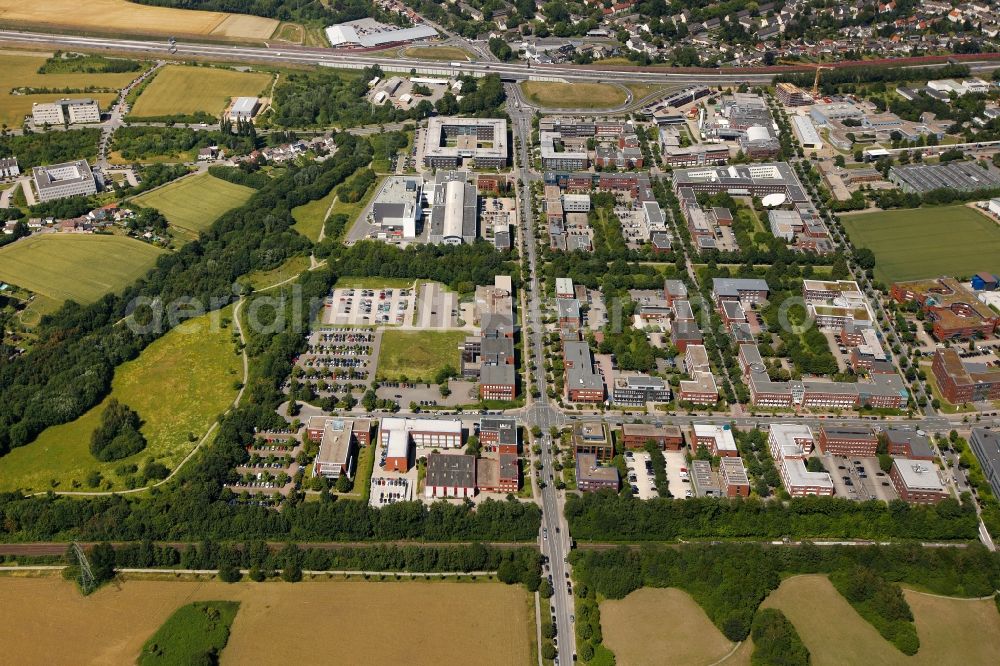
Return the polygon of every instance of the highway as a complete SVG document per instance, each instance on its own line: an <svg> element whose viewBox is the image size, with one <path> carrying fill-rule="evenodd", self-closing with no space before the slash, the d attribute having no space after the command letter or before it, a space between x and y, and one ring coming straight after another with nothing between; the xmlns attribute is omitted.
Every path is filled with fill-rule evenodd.
<svg viewBox="0 0 1000 666"><path fill-rule="evenodd" d="M716 83L767 83L773 78L773 74L739 74L685 73L665 71L595 70L580 66L552 65L529 65L523 62L506 63L494 62L464 62L456 67L441 61L380 56L327 48L279 47L265 47L177 42L175 52L167 41L150 41L111 37L94 37L5 30L0 30L0 43L31 44L47 48L101 50L132 53L138 56L180 60L192 57L201 57L229 61L281 64L314 65L359 69L376 64L388 71L409 71L414 68L425 73L461 72L468 74L500 74L505 80L558 79L569 81L595 80L683 83L711 82Z"/></svg>

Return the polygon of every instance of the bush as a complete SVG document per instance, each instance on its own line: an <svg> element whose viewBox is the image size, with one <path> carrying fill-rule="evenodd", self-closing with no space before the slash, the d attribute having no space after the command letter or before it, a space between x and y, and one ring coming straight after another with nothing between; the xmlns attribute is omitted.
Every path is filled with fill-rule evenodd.
<svg viewBox="0 0 1000 666"><path fill-rule="evenodd" d="M121 459L136 454L145 448L147 442L138 430L141 424L138 414L127 406L112 398L102 415L101 425L92 433L90 448L92 455L98 460L104 462Z"/></svg>

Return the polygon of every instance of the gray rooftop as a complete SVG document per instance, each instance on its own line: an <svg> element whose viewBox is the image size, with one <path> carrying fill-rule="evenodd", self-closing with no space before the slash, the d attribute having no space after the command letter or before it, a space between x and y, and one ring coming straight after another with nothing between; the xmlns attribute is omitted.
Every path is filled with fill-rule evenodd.
<svg viewBox="0 0 1000 666"><path fill-rule="evenodd" d="M476 468L474 456L462 454L440 454L431 453L427 458L425 483L429 486L470 487L475 486L475 474Z"/></svg>

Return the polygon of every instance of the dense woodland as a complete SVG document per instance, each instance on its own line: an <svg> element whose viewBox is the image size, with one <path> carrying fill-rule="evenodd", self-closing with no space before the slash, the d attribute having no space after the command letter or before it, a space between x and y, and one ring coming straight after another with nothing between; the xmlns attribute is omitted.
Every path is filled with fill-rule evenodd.
<svg viewBox="0 0 1000 666"><path fill-rule="evenodd" d="M17 136L9 135L0 137L0 158L16 156L22 173L27 172L33 167L83 159L93 160L96 155L96 147L99 141L100 128L85 128L62 132L28 133Z"/></svg>
<svg viewBox="0 0 1000 666"><path fill-rule="evenodd" d="M479 79L469 76L460 77L463 84L461 101L448 91L435 105L424 99L408 111L397 109L391 105L373 105L366 98L369 80L385 75L377 65L363 70L360 76L350 77L326 68L305 72L293 72L283 77L274 94L274 124L280 127L302 127L339 125L345 127L426 118L435 111L444 115L454 114L496 116L506 98L499 75L490 75Z"/></svg>
<svg viewBox="0 0 1000 666"><path fill-rule="evenodd" d="M603 492L568 497L565 511L574 537L582 541L662 541L697 538L748 538L773 539L788 537L799 539L818 538L956 540L974 540L978 537L976 515L971 502L960 503L949 498L934 506L909 505L902 501L886 503L879 501L857 502L844 499L815 497L793 498L785 502L739 499L694 498L685 500L658 498L645 501Z"/></svg>
<svg viewBox="0 0 1000 666"><path fill-rule="evenodd" d="M247 14L278 19L283 21L294 20L306 21L311 20L333 23L338 23L381 14L369 0L332 0L328 2L291 0L133 0L140 4L174 8Z"/></svg>

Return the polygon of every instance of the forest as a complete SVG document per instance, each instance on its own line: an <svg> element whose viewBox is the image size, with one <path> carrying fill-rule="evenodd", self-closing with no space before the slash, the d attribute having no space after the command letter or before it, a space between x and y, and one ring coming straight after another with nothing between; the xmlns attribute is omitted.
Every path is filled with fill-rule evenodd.
<svg viewBox="0 0 1000 666"><path fill-rule="evenodd" d="M328 23L339 23L382 13L368 0L332 0L328 2L302 2L298 0L133 0L140 4L174 8L247 14L282 20L313 20Z"/></svg>
<svg viewBox="0 0 1000 666"><path fill-rule="evenodd" d="M256 135L248 133L238 134L222 130L197 130L179 127L158 127L135 126L119 128L114 135L112 150L119 151L124 159L137 160L153 156L175 156L197 149L216 145L224 148L227 154L245 155L256 148Z"/></svg>
<svg viewBox="0 0 1000 666"><path fill-rule="evenodd" d="M932 506L909 505L901 501L885 503L879 501L857 502L844 499L820 497L793 498L785 502L737 499L695 498L684 500L657 498L645 501L603 492L568 497L565 510L573 536L582 541L668 541L680 539L747 538L770 539L789 538L964 540L975 540L978 534L976 516L971 501L960 504L951 498Z"/></svg>
<svg viewBox="0 0 1000 666"><path fill-rule="evenodd" d="M0 158L16 156L22 173L26 173L34 166L48 165L81 159L91 160L95 157L101 129L97 128L86 128L60 132L33 133L27 132L22 135L8 135L0 136Z"/></svg>
<svg viewBox="0 0 1000 666"><path fill-rule="evenodd" d="M380 123L400 122L405 120L425 118L436 110L443 115L449 115L460 111L465 115L496 116L501 114L505 95L499 75L490 75L479 79L469 76L462 76L462 98L460 102L449 92L435 106L425 99L409 110L396 109L392 104L374 105L367 100L368 83L373 77L385 75L378 66L365 68L358 77L347 77L328 68L305 72L293 72L282 78L274 93L274 124L280 127L301 127L338 125L348 127Z"/></svg>

